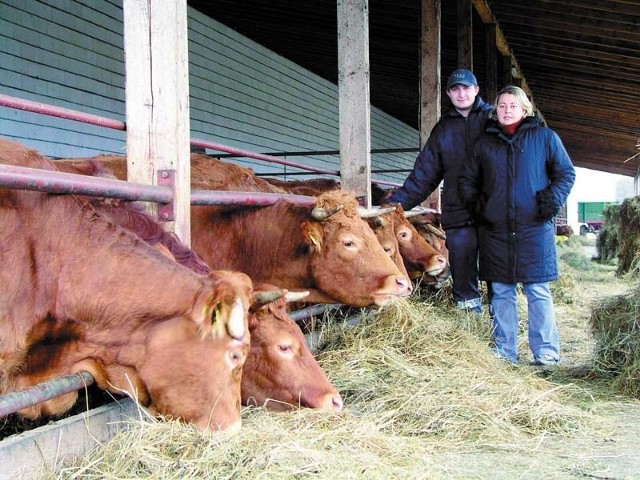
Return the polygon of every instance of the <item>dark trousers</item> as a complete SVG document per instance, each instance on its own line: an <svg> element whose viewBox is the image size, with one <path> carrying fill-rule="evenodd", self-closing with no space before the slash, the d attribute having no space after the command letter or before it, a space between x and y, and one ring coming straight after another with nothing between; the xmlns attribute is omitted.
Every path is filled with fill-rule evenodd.
<svg viewBox="0 0 640 480"><path fill-rule="evenodd" d="M478 312L482 312L481 296L478 287L478 235L475 225L446 229L446 245L449 255L449 260L453 285L453 296L456 307L476 310Z"/></svg>

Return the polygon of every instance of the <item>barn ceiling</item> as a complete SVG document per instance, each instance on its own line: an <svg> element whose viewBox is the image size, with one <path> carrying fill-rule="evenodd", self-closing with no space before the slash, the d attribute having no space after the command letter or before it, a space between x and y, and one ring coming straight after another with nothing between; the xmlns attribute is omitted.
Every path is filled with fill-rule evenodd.
<svg viewBox="0 0 640 480"><path fill-rule="evenodd" d="M632 176L638 173L640 125L640 0L535 0L516 2L509 0L473 0L473 64L483 95L485 23L492 17L517 63L524 83L549 126L559 133L576 166ZM190 0L189 5L333 83L337 83L337 59L336 0ZM418 129L420 0L369 0L369 27L371 82L371 100L373 105ZM457 68L456 1L442 1L442 76ZM498 71L509 70L499 54ZM505 83L499 72L498 88Z"/></svg>

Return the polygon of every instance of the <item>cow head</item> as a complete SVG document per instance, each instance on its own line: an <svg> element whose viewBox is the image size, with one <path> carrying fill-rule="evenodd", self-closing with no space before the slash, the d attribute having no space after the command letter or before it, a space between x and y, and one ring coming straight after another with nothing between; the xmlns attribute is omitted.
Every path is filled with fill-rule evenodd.
<svg viewBox="0 0 640 480"><path fill-rule="evenodd" d="M411 278L408 273L403 259L400 252L398 241L395 231L395 219L393 214L389 213L385 213L376 217L368 219L368 222L380 244L390 257L401 272L407 278ZM411 284L409 289L412 289Z"/></svg>
<svg viewBox="0 0 640 480"><path fill-rule="evenodd" d="M298 407L304 407L332 411L341 411L343 404L342 399L335 387L331 384L308 348L299 326L287 314L287 300L298 300L286 295L266 305L254 304L250 317L251 346L242 377L242 400L245 405L265 406L270 409L280 411L288 410ZM255 288L261 291L276 291L275 287L265 284Z"/></svg>
<svg viewBox="0 0 640 480"><path fill-rule="evenodd" d="M247 276L239 272L216 271L203 278L203 285L191 310L180 315L150 324L133 332L119 348L117 355L108 362L96 355L75 363L72 371L87 370L94 376L99 387L117 393L125 393L136 399L155 413L193 424L204 430L223 430L234 432L240 428L240 390L242 371L249 349L248 310L252 297L252 284ZM89 344L96 340L88 337Z"/></svg>
<svg viewBox="0 0 640 480"><path fill-rule="evenodd" d="M311 255L310 264L311 274L316 285L340 302L355 306L383 305L393 299L410 294L409 281L401 272L381 246L368 224L358 216L357 202L354 197L342 191L331 191L318 195L313 219L301 223L302 233ZM317 215L318 211L324 212L326 215Z"/></svg>
<svg viewBox="0 0 640 480"><path fill-rule="evenodd" d="M446 237L445 233L440 226L439 216L431 212L412 215L413 212L405 212L408 221L414 228L420 237L422 237L433 249L447 261L447 266L441 272L434 275L425 271L422 277L423 283L430 284L437 284L450 277L450 270L448 264L448 251L446 247Z"/></svg>
<svg viewBox="0 0 640 480"><path fill-rule="evenodd" d="M406 217L402 207L399 203L393 213L394 223L394 230L399 246L399 250L411 279L417 279L424 275L436 277L448 271L448 263L447 258L426 241L426 240L409 221Z"/></svg>

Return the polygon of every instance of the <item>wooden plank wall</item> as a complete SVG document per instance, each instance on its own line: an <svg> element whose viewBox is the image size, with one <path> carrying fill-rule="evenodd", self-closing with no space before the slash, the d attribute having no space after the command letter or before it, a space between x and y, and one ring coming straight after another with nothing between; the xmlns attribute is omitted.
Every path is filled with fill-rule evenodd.
<svg viewBox="0 0 640 480"><path fill-rule="evenodd" d="M315 150L337 150L339 143L337 86L309 72L214 20L188 8L191 136L256 152ZM3 67L0 83L1 93L124 120L124 74L121 1L81 2L57 0L3 0L0 6L0 63ZM59 119L0 107L1 135L13 138L54 157L88 156L103 152L124 153L125 133ZM418 131L372 107L371 121L372 149L412 147L418 145ZM412 168L416 153L372 154L372 169ZM339 169L339 156L292 157L288 159L327 169ZM283 172L284 166L233 159L251 166L258 172ZM373 176L402 183L406 173Z"/></svg>

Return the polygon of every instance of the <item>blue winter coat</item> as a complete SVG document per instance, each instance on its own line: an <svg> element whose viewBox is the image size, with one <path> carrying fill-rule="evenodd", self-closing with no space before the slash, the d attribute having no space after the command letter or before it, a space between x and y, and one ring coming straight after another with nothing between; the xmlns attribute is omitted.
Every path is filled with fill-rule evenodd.
<svg viewBox="0 0 640 480"><path fill-rule="evenodd" d="M466 225L471 222L471 217L459 197L457 188L459 172L476 139L482 132L492 107L477 96L469 115L464 118L454 107L441 117L434 127L428 139L416 160L412 171L405 181L402 187L398 188L388 199L387 203L401 203L405 210L409 210L424 201L438 186L444 180L441 202L442 208L441 224L446 229Z"/></svg>
<svg viewBox="0 0 640 480"><path fill-rule="evenodd" d="M479 271L481 280L509 283L547 282L557 279L558 273L555 245L555 230L552 217L565 202L575 181L575 169L558 135L535 117L526 117L512 137L504 134L495 120L489 120L484 134L477 141L461 172L458 186L461 198L470 211L474 212L478 223L480 259Z"/></svg>

